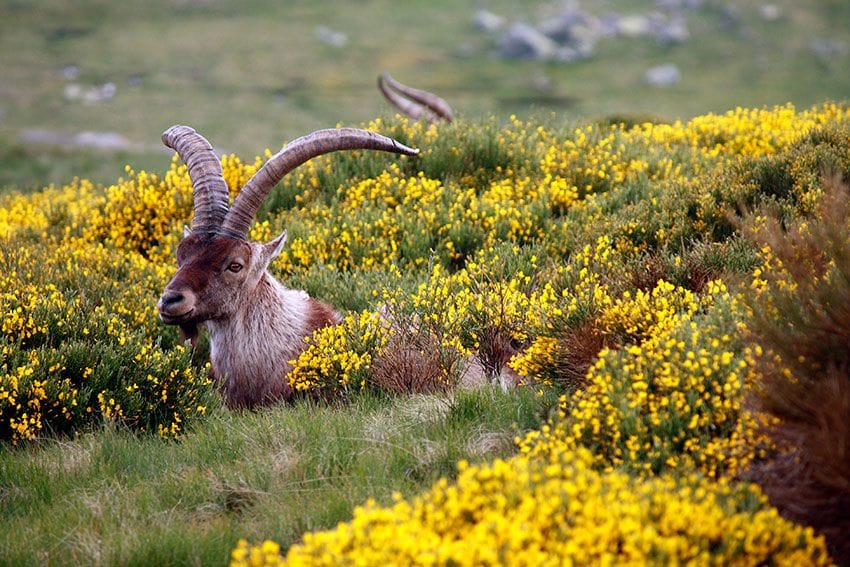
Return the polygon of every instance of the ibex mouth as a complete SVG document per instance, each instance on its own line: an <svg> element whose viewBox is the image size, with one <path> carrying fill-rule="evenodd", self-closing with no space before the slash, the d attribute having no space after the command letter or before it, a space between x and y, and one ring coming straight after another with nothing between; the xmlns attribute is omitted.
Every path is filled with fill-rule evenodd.
<svg viewBox="0 0 850 567"><path fill-rule="evenodd" d="M191 319L195 309L195 295L185 290L172 290L167 288L157 303L157 309L161 320L165 323L170 325L181 324Z"/></svg>
<svg viewBox="0 0 850 567"><path fill-rule="evenodd" d="M194 312L194 307L188 311L184 313L175 315L162 312L162 311L159 312L159 316L162 322L169 325L177 325L191 320L192 315Z"/></svg>

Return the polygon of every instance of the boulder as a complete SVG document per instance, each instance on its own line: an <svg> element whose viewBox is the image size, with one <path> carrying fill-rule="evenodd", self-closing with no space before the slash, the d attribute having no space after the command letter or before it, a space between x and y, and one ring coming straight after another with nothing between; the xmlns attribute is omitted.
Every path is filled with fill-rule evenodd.
<svg viewBox="0 0 850 567"><path fill-rule="evenodd" d="M681 73L678 67L674 64L665 64L653 67L646 71L644 78L649 85L656 87L667 87L677 84L681 79Z"/></svg>
<svg viewBox="0 0 850 567"><path fill-rule="evenodd" d="M502 57L541 60L547 60L553 57L559 45L540 31L526 23L519 22L513 24L500 38L498 43L499 53Z"/></svg>
<svg viewBox="0 0 850 567"><path fill-rule="evenodd" d="M321 42L336 48L340 48L346 46L348 43L348 38L347 34L332 29L326 26L321 25L314 28L314 36Z"/></svg>
<svg viewBox="0 0 850 567"><path fill-rule="evenodd" d="M573 6L564 10L557 16L544 20L538 27L539 31L554 41L560 44L565 45L573 43L577 34L582 34L581 29L587 29L591 27L592 23L591 17L577 6Z"/></svg>
<svg viewBox="0 0 850 567"><path fill-rule="evenodd" d="M663 17L657 18L652 21L653 32L658 42L664 45L677 44L683 43L691 37L685 16L681 12L668 17Z"/></svg>
<svg viewBox="0 0 850 567"><path fill-rule="evenodd" d="M649 35L651 31L651 22L648 16L641 14L633 14L621 16L618 23L618 33L621 35L634 38Z"/></svg>
<svg viewBox="0 0 850 567"><path fill-rule="evenodd" d="M490 33L497 31L503 28L506 22L505 18L487 10L478 10L473 17L473 25L479 30Z"/></svg>
<svg viewBox="0 0 850 567"><path fill-rule="evenodd" d="M770 22L778 20L782 15L782 11L780 7L775 4L761 4L758 9L760 17L764 20Z"/></svg>

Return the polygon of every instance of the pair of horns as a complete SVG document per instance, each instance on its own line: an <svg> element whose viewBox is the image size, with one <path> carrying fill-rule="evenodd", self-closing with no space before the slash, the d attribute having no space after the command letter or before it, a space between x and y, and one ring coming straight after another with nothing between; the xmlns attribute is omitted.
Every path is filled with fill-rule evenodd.
<svg viewBox="0 0 850 567"><path fill-rule="evenodd" d="M378 86L385 98L403 114L415 120L423 118L432 123L441 120L451 123L453 119L453 112L450 106L444 99L430 92L410 87L399 82L392 78L387 72L378 77Z"/></svg>
<svg viewBox="0 0 850 567"><path fill-rule="evenodd" d="M344 128L320 130L294 140L267 161L244 186L230 208L228 189L223 177L220 161L209 142L192 128L175 124L163 133L162 140L167 147L174 149L186 165L193 185L194 215L192 230L215 233L237 239L246 240L252 222L263 201L278 182L290 171L314 157L340 150L369 149L413 156L418 154L418 150L404 145L392 139L373 132L354 128Z"/></svg>

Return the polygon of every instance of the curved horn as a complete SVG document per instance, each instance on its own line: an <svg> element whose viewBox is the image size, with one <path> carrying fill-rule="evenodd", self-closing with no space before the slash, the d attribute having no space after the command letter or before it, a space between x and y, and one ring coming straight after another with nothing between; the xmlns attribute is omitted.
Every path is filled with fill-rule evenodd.
<svg viewBox="0 0 850 567"><path fill-rule="evenodd" d="M368 131L354 128L323 129L296 139L267 161L244 186L226 216L220 232L233 238L246 239L251 224L262 203L270 191L285 175L298 166L317 156L341 150L366 149L390 152L406 155L417 155L419 150L408 147L390 138Z"/></svg>
<svg viewBox="0 0 850 567"><path fill-rule="evenodd" d="M387 83L384 76L379 76L378 81L378 86L385 98L404 115L414 120L418 120L424 118L429 122L433 122L438 118L432 111L423 105L404 98L400 93L390 88Z"/></svg>
<svg viewBox="0 0 850 567"><path fill-rule="evenodd" d="M414 119L418 119L424 116L432 121L439 117L447 122L453 122L453 112L450 105L442 98L432 93L405 85L392 78L388 73L384 73L379 79L379 88L387 99L404 113ZM407 97L410 101L403 99Z"/></svg>
<svg viewBox="0 0 850 567"><path fill-rule="evenodd" d="M186 164L193 187L194 216L192 227L193 231L217 231L224 220L228 210L229 196L228 189L222 173L221 163L207 140L190 127L181 125L173 125L162 134L162 141L168 147L175 150L182 161Z"/></svg>

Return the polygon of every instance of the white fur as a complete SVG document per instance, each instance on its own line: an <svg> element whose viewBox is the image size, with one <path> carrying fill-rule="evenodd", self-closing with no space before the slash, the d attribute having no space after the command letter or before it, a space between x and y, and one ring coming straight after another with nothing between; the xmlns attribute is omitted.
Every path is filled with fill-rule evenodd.
<svg viewBox="0 0 850 567"><path fill-rule="evenodd" d="M229 405L252 406L257 403L266 404L276 399L288 397L291 392L284 376L292 369L288 361L295 359L304 347L304 337L308 334L307 321L310 299L306 292L286 288L265 272L255 288L250 300L230 318L223 320L211 320L207 322L211 346L211 362Z"/></svg>

